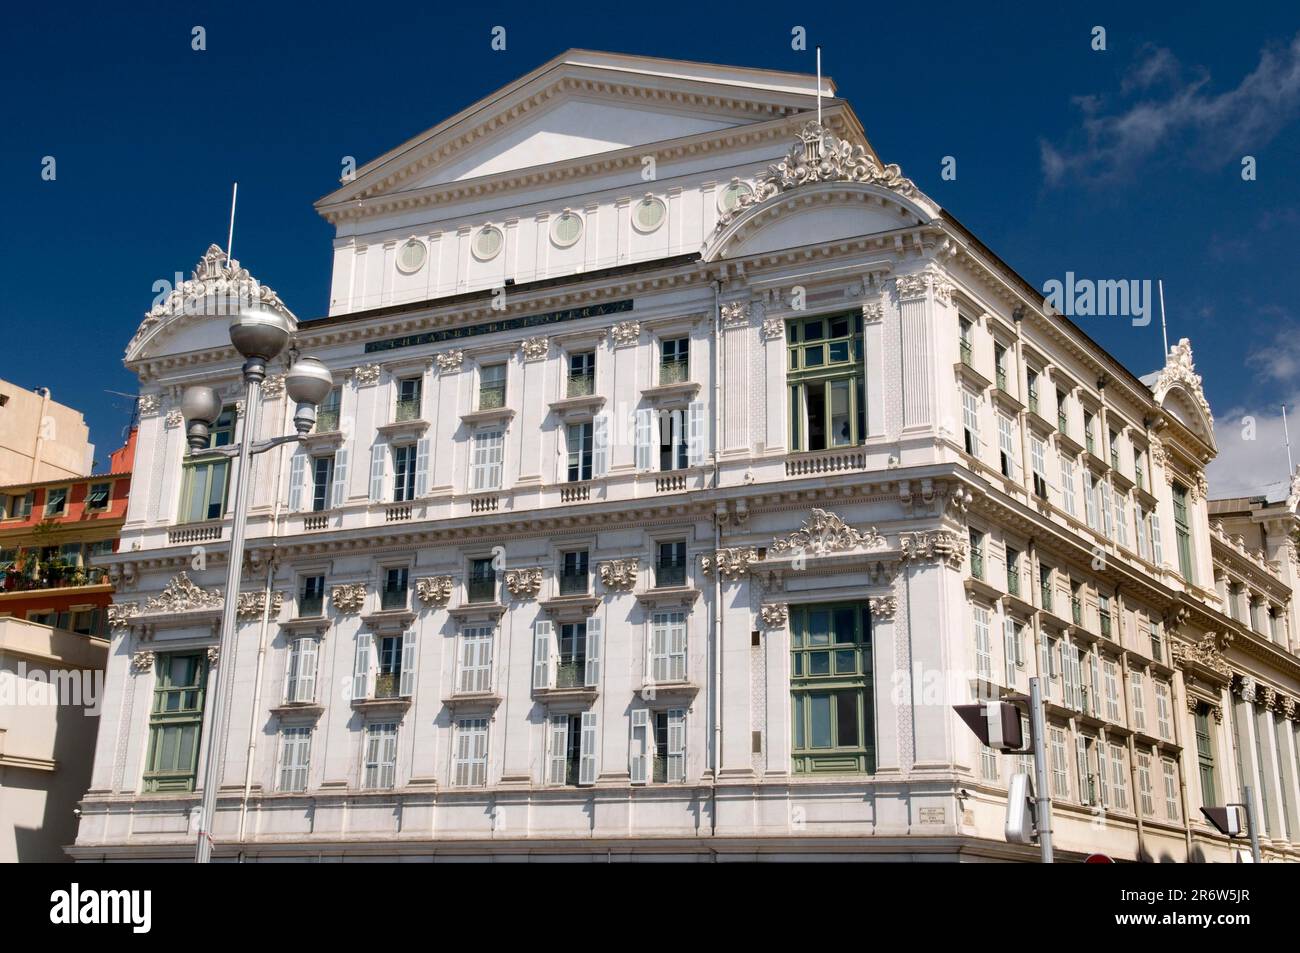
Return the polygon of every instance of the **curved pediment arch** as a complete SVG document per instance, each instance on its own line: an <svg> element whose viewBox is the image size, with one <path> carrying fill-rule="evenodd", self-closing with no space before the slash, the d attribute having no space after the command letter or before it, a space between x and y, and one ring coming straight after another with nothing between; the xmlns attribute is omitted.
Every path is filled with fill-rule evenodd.
<svg viewBox="0 0 1300 953"><path fill-rule="evenodd" d="M1152 387L1154 400L1172 417L1217 452L1217 447L1214 436L1214 418L1209 404L1204 394L1201 376L1195 372L1189 338L1184 338L1169 349L1166 365L1159 373Z"/></svg>

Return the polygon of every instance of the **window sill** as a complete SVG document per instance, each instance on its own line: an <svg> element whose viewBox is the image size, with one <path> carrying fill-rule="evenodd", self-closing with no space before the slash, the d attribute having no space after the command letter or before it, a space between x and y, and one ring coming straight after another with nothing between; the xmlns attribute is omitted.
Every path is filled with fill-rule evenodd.
<svg viewBox="0 0 1300 953"><path fill-rule="evenodd" d="M556 688L548 687L532 689L532 696L540 701L545 701L553 713L558 713L562 710L569 709L576 711L584 709L592 703L600 693L596 686L578 686L569 688Z"/></svg>
<svg viewBox="0 0 1300 953"><path fill-rule="evenodd" d="M683 381L678 383L664 384L646 388L642 391L642 395L645 400L659 407L663 408L677 404L686 404L698 394L701 385L694 381Z"/></svg>
<svg viewBox="0 0 1300 953"><path fill-rule="evenodd" d="M310 453L314 453L327 450L336 450L341 447L344 441L344 435L341 431L333 430L319 433L315 432L304 435L300 440L300 445Z"/></svg>
<svg viewBox="0 0 1300 953"><path fill-rule="evenodd" d="M429 426L429 421L422 419L413 419L397 422L393 422L380 425L376 428L379 433L385 435L391 443L398 443L405 440L416 440L424 434Z"/></svg>
<svg viewBox="0 0 1300 953"><path fill-rule="evenodd" d="M301 721L313 721L319 718L324 712L324 706L318 702L285 702L270 709L270 713L278 718L283 722L292 720Z"/></svg>
<svg viewBox="0 0 1300 953"><path fill-rule="evenodd" d="M298 616L279 623L282 629L293 631L317 631L324 633L330 626L330 619L322 614L318 616Z"/></svg>
<svg viewBox="0 0 1300 953"><path fill-rule="evenodd" d="M402 630L408 627L414 622L415 614L413 610L406 608L401 609L394 609L380 610L362 615L362 622L373 631Z"/></svg>
<svg viewBox="0 0 1300 953"><path fill-rule="evenodd" d="M635 690L635 694L640 698L657 704L665 701L674 702L687 702L695 697L699 692L699 684L688 680L684 681L658 682L647 681L640 688Z"/></svg>
<svg viewBox="0 0 1300 953"><path fill-rule="evenodd" d="M460 416L462 423L468 426L476 426L489 423L508 423L514 416L516 412L512 409L501 407L467 413Z"/></svg>
<svg viewBox="0 0 1300 953"><path fill-rule="evenodd" d="M483 692L455 692L442 699L443 704L451 709L459 711L490 711L496 708L503 699L501 695L490 690Z"/></svg>
<svg viewBox="0 0 1300 953"><path fill-rule="evenodd" d="M599 604L599 598L589 594L559 596L540 601L540 606L551 618L558 620L579 620L584 619L591 615Z"/></svg>
<svg viewBox="0 0 1300 953"><path fill-rule="evenodd" d="M603 395L585 395L565 398L550 402L548 406L551 412L556 414L567 420L589 419L605 405L606 399Z"/></svg>
<svg viewBox="0 0 1300 953"><path fill-rule="evenodd" d="M701 594L699 590L689 586L676 586L651 589L636 594L635 598L639 604L653 608L657 608L681 606L688 608L699 599Z"/></svg>
<svg viewBox="0 0 1300 953"><path fill-rule="evenodd" d="M353 699L350 706L355 710L364 713L391 713L395 714L405 712L410 706L413 700L408 696L379 699L372 698L362 699Z"/></svg>
<svg viewBox="0 0 1300 953"><path fill-rule="evenodd" d="M968 577L963 581L966 591L982 597L991 602L995 602L1001 599L1004 594L998 589L984 580L974 577Z"/></svg>

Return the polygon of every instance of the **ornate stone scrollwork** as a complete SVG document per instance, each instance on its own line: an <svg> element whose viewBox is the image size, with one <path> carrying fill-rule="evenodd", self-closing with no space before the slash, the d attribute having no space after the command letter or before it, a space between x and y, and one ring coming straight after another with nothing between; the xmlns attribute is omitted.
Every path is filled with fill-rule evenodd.
<svg viewBox="0 0 1300 953"><path fill-rule="evenodd" d="M459 349L454 349L447 351L438 353L435 357L440 373L449 373L457 371L462 367L464 359L464 351Z"/></svg>
<svg viewBox="0 0 1300 953"><path fill-rule="evenodd" d="M936 277L933 282L933 288L935 299L941 303L946 304L950 303L952 296L956 289L955 285L946 280Z"/></svg>
<svg viewBox="0 0 1300 953"><path fill-rule="evenodd" d="M639 321L622 321L613 325L610 330L610 335L615 347L623 347L635 345L639 339L641 331Z"/></svg>
<svg viewBox="0 0 1300 953"><path fill-rule="evenodd" d="M130 667L133 674L143 674L152 671L155 658L155 653L151 651L143 650L134 652L131 659Z"/></svg>
<svg viewBox="0 0 1300 953"><path fill-rule="evenodd" d="M266 604L266 595L265 591L240 593L237 606L237 617L241 619L250 619L262 617ZM271 598L270 616L273 620L279 616L283 604L284 594L279 591L272 591Z"/></svg>
<svg viewBox="0 0 1300 953"><path fill-rule="evenodd" d="M515 599L523 600L535 597L539 594L542 582L542 567L527 567L522 569L508 570L505 574L505 584L507 589Z"/></svg>
<svg viewBox="0 0 1300 953"><path fill-rule="evenodd" d="M883 304L878 301L873 303L867 303L862 305L862 314L864 323L874 323L883 320L884 312Z"/></svg>
<svg viewBox="0 0 1300 953"><path fill-rule="evenodd" d="M964 562L968 549L968 541L956 533L945 530L928 532L905 533L900 536L900 542L903 560L945 560L952 568L959 568Z"/></svg>
<svg viewBox="0 0 1300 953"><path fill-rule="evenodd" d="M267 376L262 385L261 394L264 399L271 400L276 400L283 396L285 391L285 376L281 374Z"/></svg>
<svg viewBox="0 0 1300 953"><path fill-rule="evenodd" d="M159 411L161 404L161 400L159 396L154 394L141 394L137 400L137 407L140 418L156 415Z"/></svg>
<svg viewBox="0 0 1300 953"><path fill-rule="evenodd" d="M165 414L164 423L167 428L174 428L182 426L184 422L183 414L180 409L172 409Z"/></svg>
<svg viewBox="0 0 1300 953"><path fill-rule="evenodd" d="M1173 640L1171 646L1171 654L1175 665L1184 669L1192 665L1199 665L1224 677L1230 677L1231 670L1222 652L1232 640L1232 633L1225 633L1221 636L1209 631L1199 642L1194 644Z"/></svg>
<svg viewBox="0 0 1300 953"><path fill-rule="evenodd" d="M601 581L605 588L609 590L631 590L636 584L639 565L638 560L634 558L625 558L605 562L600 565L598 570Z"/></svg>
<svg viewBox="0 0 1300 953"><path fill-rule="evenodd" d="M745 302L725 302L720 307L721 318L723 327L737 327L747 323L750 315L750 305Z"/></svg>
<svg viewBox="0 0 1300 953"><path fill-rule="evenodd" d="M925 274L912 274L908 275L900 275L895 278L895 286L900 300L904 300L924 297L927 290L927 283Z"/></svg>
<svg viewBox="0 0 1300 953"><path fill-rule="evenodd" d="M379 364L366 364L354 368L353 373L353 378L358 386L364 386L373 385L377 383L379 379L381 369Z"/></svg>
<svg viewBox="0 0 1300 953"><path fill-rule="evenodd" d="M810 517L805 521L800 529L783 538L774 539L771 548L772 552L779 554L810 554L815 555L859 549L874 550L884 549L887 545L885 538L872 527L866 534L846 525L838 515L819 508L812 508Z"/></svg>
<svg viewBox="0 0 1300 953"><path fill-rule="evenodd" d="M531 362L544 359L549 351L549 339L543 336L536 336L524 340L521 345L525 361Z"/></svg>
<svg viewBox="0 0 1300 953"><path fill-rule="evenodd" d="M1209 404L1204 394L1201 375L1195 373L1193 358L1189 339L1183 338L1169 349L1165 366L1160 372L1152 386L1153 396L1157 403L1161 403L1171 386L1180 385L1189 392L1212 427L1213 417Z"/></svg>
<svg viewBox="0 0 1300 953"><path fill-rule="evenodd" d="M416 595L419 601L427 607L443 607L448 604L453 586L452 576L447 575L424 577L416 580Z"/></svg>
<svg viewBox="0 0 1300 953"><path fill-rule="evenodd" d="M210 666L215 667L220 662L220 648L217 646L209 646L206 651L208 661Z"/></svg>
<svg viewBox="0 0 1300 953"><path fill-rule="evenodd" d="M890 596L868 599L871 613L873 619L892 619L896 613L898 604L896 596Z"/></svg>
<svg viewBox="0 0 1300 953"><path fill-rule="evenodd" d="M220 590L209 590L203 589L192 582L186 572L182 572L172 578L163 592L147 600L142 612L148 614L172 613L219 608L224 604Z"/></svg>
<svg viewBox="0 0 1300 953"><path fill-rule="evenodd" d="M1240 675L1233 686L1236 693L1244 702L1253 703L1255 700L1257 685L1256 681L1253 676L1247 675Z"/></svg>
<svg viewBox="0 0 1300 953"><path fill-rule="evenodd" d="M788 605L783 603L767 604L762 606L760 611L762 619L766 627L776 629L784 627L788 621Z"/></svg>
<svg viewBox="0 0 1300 953"><path fill-rule="evenodd" d="M754 564L760 560L758 550L753 547L722 548L711 554L701 556L701 568L706 575L712 575L715 570L725 579L738 580L748 573Z"/></svg>
<svg viewBox="0 0 1300 953"><path fill-rule="evenodd" d="M357 612L363 607L366 597L366 587L360 583L335 585L331 592L331 601L335 608L344 613L352 613Z"/></svg>
<svg viewBox="0 0 1300 953"><path fill-rule="evenodd" d="M128 627L131 621L139 612L138 602L125 602L123 603L112 603L107 608L107 615L108 623L111 629L122 629Z"/></svg>
<svg viewBox="0 0 1300 953"><path fill-rule="evenodd" d="M783 319L778 317L769 317L764 320L762 327L762 334L765 340L776 340L784 337L785 329L785 323Z"/></svg>

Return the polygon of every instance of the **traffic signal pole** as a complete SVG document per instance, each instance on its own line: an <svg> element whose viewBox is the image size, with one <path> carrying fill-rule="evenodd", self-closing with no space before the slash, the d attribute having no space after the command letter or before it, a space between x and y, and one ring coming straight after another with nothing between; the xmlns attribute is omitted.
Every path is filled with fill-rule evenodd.
<svg viewBox="0 0 1300 953"><path fill-rule="evenodd" d="M1047 777L1046 742L1045 718L1040 678L1032 676L1029 680L1030 690L1031 726L1035 772L1036 824L1038 832L1042 863L1053 863L1051 808Z"/></svg>

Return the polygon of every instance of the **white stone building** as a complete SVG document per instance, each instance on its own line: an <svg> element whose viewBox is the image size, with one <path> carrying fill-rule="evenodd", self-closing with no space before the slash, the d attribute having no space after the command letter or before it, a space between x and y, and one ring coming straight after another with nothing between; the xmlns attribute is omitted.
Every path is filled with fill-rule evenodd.
<svg viewBox="0 0 1300 953"><path fill-rule="evenodd" d="M213 657L228 528L223 464L186 459L178 393L189 383L223 387L231 407L213 439L231 440L247 419L224 319L187 314L182 301L232 276L223 252L210 248L185 290L152 310L126 352L144 395L134 493L117 565L118 603L95 771L72 854L79 859L190 857L211 666L230 695L216 834L217 859L576 857L1037 859L1002 837L1006 784L1023 760L982 750L950 706L1046 674L1057 856L1226 860L1236 852L1200 819L1199 806L1233 800L1243 779L1266 792L1269 859L1297 857L1299 633L1293 604L1298 492L1285 502L1233 501L1212 533L1203 467L1215 454L1213 422L1184 341L1146 384L1116 362L868 144L856 114L824 79L821 127L810 76L572 50L367 165L316 207L336 228L329 316L297 322L296 347L327 362L339 384L312 437L257 460L237 644L230 658ZM259 407L261 436L288 432L292 411L274 375Z"/></svg>

